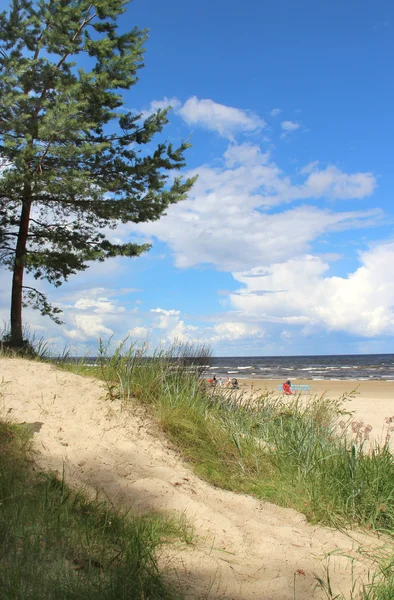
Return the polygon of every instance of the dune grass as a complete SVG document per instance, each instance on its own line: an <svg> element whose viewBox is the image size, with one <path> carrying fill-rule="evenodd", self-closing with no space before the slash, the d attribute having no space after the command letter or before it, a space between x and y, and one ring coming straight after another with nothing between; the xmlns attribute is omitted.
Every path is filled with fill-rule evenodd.
<svg viewBox="0 0 394 600"><path fill-rule="evenodd" d="M29 456L28 430L22 426L16 426L0 421L0 593L2 600L77 600L180 599L181 595L173 581L169 583L159 569L156 553L164 542L173 542L183 536L182 525L154 514L135 517L115 509L104 502L90 499L82 493L71 489L53 475L35 471Z"/></svg>
<svg viewBox="0 0 394 600"><path fill-rule="evenodd" d="M93 372L104 381L109 400L144 404L196 473L214 485L237 492L252 494L258 498L298 510L306 515L309 520L340 528L361 527L393 536L394 532L394 463L388 442L394 427L394 417L387 420L386 441L367 448L370 428L366 423L352 421L349 406L350 397L334 400L324 397L316 397L304 402L301 397L283 398L268 393L251 397L237 391L208 387L201 374L210 357L205 348L191 345L174 347L167 352L159 351L149 358L125 342L111 355L105 345L100 346L99 366ZM348 600L394 600L394 561L386 556L377 560L377 571L371 575L369 584L355 585ZM329 600L340 600L320 578L319 583ZM77 370L82 374L92 374L92 369L80 363Z"/></svg>
<svg viewBox="0 0 394 600"><path fill-rule="evenodd" d="M159 352L147 359L131 345L123 344L111 356L101 344L99 365L95 372L104 380L109 398L129 402L136 402L147 406L172 441L198 474L215 485L238 492L248 493L301 511L311 520L338 526L359 525L383 532L394 532L394 462L388 444L376 445L372 451L365 450L370 428L362 422L349 424L348 396L338 400L316 397L306 402L297 397L284 400L276 394L265 394L250 398L237 391L208 387L200 374L209 357L205 348L197 346L178 346L167 352ZM194 369L190 366L193 362L198 366Z"/></svg>

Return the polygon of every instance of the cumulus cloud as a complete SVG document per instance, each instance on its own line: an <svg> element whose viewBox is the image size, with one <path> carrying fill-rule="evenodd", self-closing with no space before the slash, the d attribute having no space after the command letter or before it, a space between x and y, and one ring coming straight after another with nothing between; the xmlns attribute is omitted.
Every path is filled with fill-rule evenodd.
<svg viewBox="0 0 394 600"><path fill-rule="evenodd" d="M103 313L124 312L125 308L121 306L118 306L117 302L112 301L105 297L101 297L96 300L89 298L80 298L76 301L74 306L76 309L85 310L94 309L94 312L99 313Z"/></svg>
<svg viewBox="0 0 394 600"><path fill-rule="evenodd" d="M172 327L169 327L163 339L167 343L171 344L175 342L186 343L191 342L198 341L201 336L197 334L198 330L198 327L191 325L186 324L184 320L179 319L174 323Z"/></svg>
<svg viewBox="0 0 394 600"><path fill-rule="evenodd" d="M98 315L81 315L79 314L74 316L76 328L70 330L66 329L64 333L68 338L81 341L106 335L111 336L114 332L104 324L104 318Z"/></svg>
<svg viewBox="0 0 394 600"><path fill-rule="evenodd" d="M234 278L245 286L238 293L230 295L232 306L246 318L255 318L261 321L274 321L290 324L322 327L330 330L343 331L367 337L379 335L394 335L394 281L386 274L391 271L394 258L394 242L380 244L360 254L361 266L345 277L327 275L329 267L321 258L310 255L300 256L281 263L276 263L266 267L255 267L247 272L235 273Z"/></svg>
<svg viewBox="0 0 394 600"><path fill-rule="evenodd" d="M170 107L175 110L179 108L182 104L178 98L174 97L169 98L165 97L161 100L155 100L151 101L150 106L141 112L143 118L146 118L155 113L160 109L161 110L166 109Z"/></svg>
<svg viewBox="0 0 394 600"><path fill-rule="evenodd" d="M133 338L142 339L146 339L149 337L150 333L150 329L146 327L142 326L138 326L129 330L128 334Z"/></svg>
<svg viewBox="0 0 394 600"><path fill-rule="evenodd" d="M279 108L275 108L270 111L270 114L272 117L276 117L281 113L281 109Z"/></svg>
<svg viewBox="0 0 394 600"><path fill-rule="evenodd" d="M159 308L149 310L151 313L155 313L159 315L153 322L153 327L158 329L167 330L175 327L179 320L180 310L167 310Z"/></svg>
<svg viewBox="0 0 394 600"><path fill-rule="evenodd" d="M210 344L214 344L222 342L230 342L253 336L259 338L265 336L264 331L260 324L244 322L241 320L222 321L212 326L202 325L195 325L186 322L179 310L168 310L157 308L159 309L151 309L150 313L159 316L153 318L147 326L133 328L129 333L134 337L141 339L145 339L149 336L158 338L162 344L171 344L175 342L201 342Z"/></svg>
<svg viewBox="0 0 394 600"><path fill-rule="evenodd" d="M291 132L295 131L300 128L300 124L297 123L289 120L285 120L281 122L281 127L284 132Z"/></svg>
<svg viewBox="0 0 394 600"><path fill-rule="evenodd" d="M155 308L157 309L151 309L151 311L150 312L162 314L168 316L176 316L180 314L180 311L178 310L167 310L159 308Z"/></svg>
<svg viewBox="0 0 394 600"><path fill-rule="evenodd" d="M214 343L225 341L232 341L251 336L264 337L264 332L261 326L254 324L239 321L237 322L225 322L215 325L212 329L207 331L207 338L209 342Z"/></svg>
<svg viewBox="0 0 394 600"><path fill-rule="evenodd" d="M203 342L209 344L216 344L222 342L232 342L253 336L259 338L264 337L264 330L260 324L243 322L242 320L236 321L224 321L212 326L197 326L186 323L179 315L173 315L171 320L166 321L164 328L162 324L154 323L153 328L160 328L164 330L161 336L161 340L169 344L176 341L181 343L192 342Z"/></svg>
<svg viewBox="0 0 394 600"><path fill-rule="evenodd" d="M209 99L200 99L194 96L187 100L181 108L177 112L184 120L189 125L200 126L211 131L213 131L226 138L233 139L235 134L240 133L250 133L264 128L266 124L264 120L254 113L250 111L232 107L221 104Z"/></svg>
<svg viewBox="0 0 394 600"><path fill-rule="evenodd" d="M155 236L168 244L174 253L176 265L183 268L203 263L212 264L224 271L239 271L249 269L256 265L268 265L274 262L285 261L292 256L307 252L313 240L328 232L372 225L382 214L377 210L338 212L310 205L299 206L273 213L268 211L271 207L295 201L322 199L361 198L372 193L376 183L372 173L346 173L335 167L320 168L317 164L311 171L297 176L304 179L302 183L295 183L255 144L231 144L224 154L222 167L203 166L197 170L199 177L187 200L169 208L166 216L154 223L143 223L132 227L150 236Z"/></svg>
<svg viewBox="0 0 394 600"><path fill-rule="evenodd" d="M331 199L350 199L364 197L373 193L377 182L371 173L361 173L349 174L341 172L336 166L330 166L323 170L315 169L308 176L303 186L300 190L301 196L305 198L326 196Z"/></svg>

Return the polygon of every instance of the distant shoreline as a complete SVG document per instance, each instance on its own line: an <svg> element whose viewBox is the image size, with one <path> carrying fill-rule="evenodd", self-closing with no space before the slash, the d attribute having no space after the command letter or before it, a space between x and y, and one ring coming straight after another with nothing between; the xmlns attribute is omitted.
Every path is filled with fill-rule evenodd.
<svg viewBox="0 0 394 600"><path fill-rule="evenodd" d="M334 397L339 397L344 394L349 394L357 388L357 396L372 399L374 398L392 400L394 414L394 381L378 380L334 379L317 380L308 378L294 378L292 381L298 385L309 385L310 389L309 393L313 395L325 393ZM242 389L253 389L257 391L262 391L277 392L278 385L282 384L284 379L252 379L237 377Z"/></svg>

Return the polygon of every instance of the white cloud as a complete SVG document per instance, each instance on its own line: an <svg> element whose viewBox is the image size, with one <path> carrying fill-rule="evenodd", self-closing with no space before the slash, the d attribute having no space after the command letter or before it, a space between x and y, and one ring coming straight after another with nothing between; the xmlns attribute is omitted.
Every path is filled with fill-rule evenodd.
<svg viewBox="0 0 394 600"><path fill-rule="evenodd" d="M231 144L223 156L224 166L216 168L204 166L196 170L200 175L187 200L169 208L166 216L155 222L129 226L149 236L155 236L168 244L174 253L176 265L183 268L205 263L212 264L224 271L242 271L257 265L268 265L273 262L286 261L292 256L307 252L312 241L324 234L333 231L371 225L382 215L379 210L338 212L310 205L300 206L274 213L266 212L270 207L294 201L325 198L332 199L364 197L372 192L375 186L375 179L371 173L348 174L335 167L321 169L317 166L303 175L304 181L296 184L270 160L269 154L263 153L257 145L247 144Z"/></svg>
<svg viewBox="0 0 394 600"><path fill-rule="evenodd" d="M178 310L167 310L159 308L155 308L157 309L151 309L150 312L162 314L168 316L176 316L180 314L180 311Z"/></svg>
<svg viewBox="0 0 394 600"><path fill-rule="evenodd" d="M291 132L295 131L300 128L300 124L294 122L289 120L285 120L281 122L281 127L283 131L287 132Z"/></svg>
<svg viewBox="0 0 394 600"><path fill-rule="evenodd" d="M224 321L217 324L212 327L198 327L194 325L188 324L181 317L179 311L162 311L171 314L166 315L162 315L158 321L152 323L152 330L157 329L161 330L161 340L169 344L175 341L181 342L201 342L211 344L216 344L223 341L230 342L253 336L260 338L264 336L264 329L258 324L239 321Z"/></svg>
<svg viewBox="0 0 394 600"><path fill-rule="evenodd" d="M86 336L80 330L76 329L65 329L64 328L63 333L68 339L82 342L86 340Z"/></svg>
<svg viewBox="0 0 394 600"><path fill-rule="evenodd" d="M188 325L182 320L178 320L167 332L165 335L164 340L170 344L176 342L184 343L198 341L201 336L197 334L198 330L198 327L192 325Z"/></svg>
<svg viewBox="0 0 394 600"><path fill-rule="evenodd" d="M117 313L124 312L125 308L121 306L118 306L117 302L112 301L105 297L101 297L96 300L89 298L79 298L76 302L74 306L76 309L85 310L92 309L93 307L95 313Z"/></svg>
<svg viewBox="0 0 394 600"><path fill-rule="evenodd" d="M149 107L141 112L142 116L144 119L155 113L160 109L161 110L170 107L175 110L181 106L181 103L179 99L175 97L167 98L169 97L165 97L161 100L154 100L150 103Z"/></svg>
<svg viewBox="0 0 394 600"><path fill-rule="evenodd" d="M230 168L241 165L245 166L264 165L268 164L270 157L269 152L263 153L258 145L252 144L244 143L239 145L235 144L229 145L223 156L225 165Z"/></svg>
<svg viewBox="0 0 394 600"><path fill-rule="evenodd" d="M348 174L341 172L336 166L330 166L323 170L316 169L311 172L305 182L303 188L300 192L304 198L325 196L332 199L347 199L364 197L372 194L376 185L375 179L371 173L362 173ZM311 164L307 166L311 169Z"/></svg>
<svg viewBox="0 0 394 600"><path fill-rule="evenodd" d="M167 310L159 308L149 310L152 313L156 313L159 315L153 322L153 327L163 330L167 330L175 327L179 320L180 310Z"/></svg>
<svg viewBox="0 0 394 600"><path fill-rule="evenodd" d="M346 277L327 276L329 265L317 257L309 255L302 256L262 268L256 267L248 272L234 274L235 278L244 286L239 293L230 295L232 305L244 318L281 322L289 324L302 324L314 327L322 327L329 330L342 331L366 337L381 335L394 335L394 282L387 274L391 272L394 259L394 242L381 244L360 254L361 266Z"/></svg>
<svg viewBox="0 0 394 600"><path fill-rule="evenodd" d="M312 161L300 169L299 172L302 175L307 175L317 170L318 170L319 165L319 161L317 160L313 161Z"/></svg>
<svg viewBox="0 0 394 600"><path fill-rule="evenodd" d="M112 336L114 332L104 324L103 317L96 315L82 315L78 314L74 316L76 328L69 330L65 330L63 334L72 339L76 339L85 340L98 337L102 335Z"/></svg>
<svg viewBox="0 0 394 600"><path fill-rule="evenodd" d="M277 116L282 112L280 108L275 108L271 110L270 114L272 117L276 117Z"/></svg>
<svg viewBox="0 0 394 600"><path fill-rule="evenodd" d="M264 120L257 115L250 111L240 109L217 103L210 99L200 99L194 96L187 100L183 106L177 111L187 124L204 127L204 128L215 132L228 139L233 139L234 135L238 133L250 133L264 128L266 124Z"/></svg>
<svg viewBox="0 0 394 600"><path fill-rule="evenodd" d="M263 337L264 333L263 329L258 325L239 321L237 322L224 322L214 326L208 335L208 342L215 343L222 341L232 341L251 336Z"/></svg>
<svg viewBox="0 0 394 600"><path fill-rule="evenodd" d="M149 337L150 331L147 327L139 326L138 326L129 330L128 334L133 338L141 339L145 339Z"/></svg>

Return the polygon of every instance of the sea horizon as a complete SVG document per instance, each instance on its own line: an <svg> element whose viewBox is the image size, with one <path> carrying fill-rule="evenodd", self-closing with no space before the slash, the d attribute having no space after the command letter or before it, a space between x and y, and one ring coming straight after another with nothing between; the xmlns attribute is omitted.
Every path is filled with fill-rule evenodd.
<svg viewBox="0 0 394 600"><path fill-rule="evenodd" d="M394 381L394 354L385 353L383 354L347 354L268 356L211 356L206 359L198 359L198 364L208 376L215 374L217 378L235 377L239 379L286 379L295 380L299 379L320 380L349 380ZM88 356L84 359L87 363L98 365L101 360L96 356ZM69 358L70 362L81 360L77 358ZM152 357L146 357L147 361Z"/></svg>

